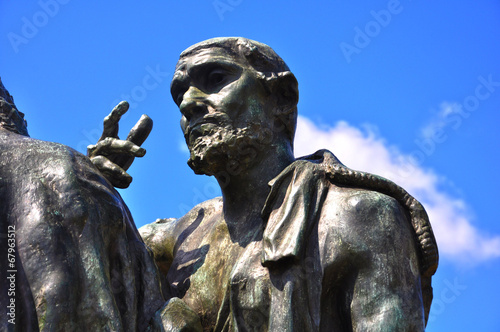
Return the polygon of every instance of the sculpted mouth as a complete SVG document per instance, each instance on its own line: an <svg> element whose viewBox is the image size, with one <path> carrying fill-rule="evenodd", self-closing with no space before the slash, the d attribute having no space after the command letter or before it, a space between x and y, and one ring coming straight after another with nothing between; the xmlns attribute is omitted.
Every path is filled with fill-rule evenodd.
<svg viewBox="0 0 500 332"><path fill-rule="evenodd" d="M210 125L215 126L219 124L215 121L209 121L205 119L201 120L197 121L191 125L188 126L185 133L185 136L188 137L195 133L198 134L195 136L199 136L202 134L203 130L202 126Z"/></svg>
<svg viewBox="0 0 500 332"><path fill-rule="evenodd" d="M195 122L192 126L188 126L190 127L189 130L192 130L201 126L205 124L211 124L218 125L218 121L214 119L208 119L204 118L200 120Z"/></svg>
<svg viewBox="0 0 500 332"><path fill-rule="evenodd" d="M208 114L196 121L192 124L188 125L184 133L186 138L190 137L192 134L198 137L208 133L209 132L204 132L215 127L219 127L223 126L227 121L225 114Z"/></svg>

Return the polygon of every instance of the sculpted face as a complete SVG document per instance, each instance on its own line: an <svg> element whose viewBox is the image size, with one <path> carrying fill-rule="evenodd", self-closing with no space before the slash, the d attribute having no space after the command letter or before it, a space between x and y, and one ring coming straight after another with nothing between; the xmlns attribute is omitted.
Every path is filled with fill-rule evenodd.
<svg viewBox="0 0 500 332"><path fill-rule="evenodd" d="M181 125L190 153L189 165L198 174L214 175L225 167L229 162L237 162L243 164L250 162L254 154L248 153L248 148L258 140L262 141L262 135L269 127L273 106L268 97L269 93L258 78L255 71L248 65L244 59L239 59L216 47L199 50L194 54L180 58L171 85L171 93L182 114Z"/></svg>

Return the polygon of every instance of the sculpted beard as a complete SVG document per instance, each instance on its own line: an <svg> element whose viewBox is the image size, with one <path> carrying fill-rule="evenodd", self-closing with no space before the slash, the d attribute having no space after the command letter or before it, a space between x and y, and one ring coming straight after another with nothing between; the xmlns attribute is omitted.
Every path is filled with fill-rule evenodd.
<svg viewBox="0 0 500 332"><path fill-rule="evenodd" d="M201 125L199 129L201 136L195 138L191 144L187 143L190 150L190 156L188 164L196 174L214 175L221 171L231 170L234 172L242 165L247 165L253 161L257 155L259 149L262 149L264 144L270 140L272 132L268 127L261 123L255 123L243 128L233 128L232 124L226 123L222 126L211 123Z"/></svg>

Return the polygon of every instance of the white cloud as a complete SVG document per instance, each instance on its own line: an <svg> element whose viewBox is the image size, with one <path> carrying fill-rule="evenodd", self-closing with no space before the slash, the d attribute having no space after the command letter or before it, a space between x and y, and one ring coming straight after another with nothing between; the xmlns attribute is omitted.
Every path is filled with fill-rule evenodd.
<svg viewBox="0 0 500 332"><path fill-rule="evenodd" d="M441 257L462 263L475 263L500 256L500 236L489 236L474 226L470 210L464 201L451 195L442 189L444 177L413 163L409 154L404 154L383 139L377 132L376 128L367 126L359 129L340 120L334 127L319 127L305 117L299 117L295 145L295 152L296 156L306 155L325 148L330 150L348 167L377 174L392 180L404 188L424 205L429 215L438 244ZM445 106L438 117L447 112ZM436 126L430 124L429 128ZM436 120L435 125L440 121Z"/></svg>
<svg viewBox="0 0 500 332"><path fill-rule="evenodd" d="M435 113L427 124L421 129L420 133L423 138L431 138L435 137L436 133L446 127L451 125L451 121L452 115L456 114L465 117L470 116L463 112L461 104L454 102L448 102L444 101L446 102L441 103L439 109ZM459 123L455 123L455 125L460 125Z"/></svg>
<svg viewBox="0 0 500 332"><path fill-rule="evenodd" d="M178 140L178 145L179 151L180 151L185 154L189 157L189 155L190 153L186 143L183 138Z"/></svg>

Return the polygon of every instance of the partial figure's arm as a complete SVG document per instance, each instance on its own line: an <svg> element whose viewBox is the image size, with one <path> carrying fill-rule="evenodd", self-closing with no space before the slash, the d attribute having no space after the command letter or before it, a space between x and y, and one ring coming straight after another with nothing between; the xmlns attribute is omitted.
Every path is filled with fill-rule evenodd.
<svg viewBox="0 0 500 332"><path fill-rule="evenodd" d="M358 254L364 259L359 260L358 273L355 279L351 305L351 313L353 331L423 331L425 327L424 311L421 292L420 271L416 245L407 215L400 205L393 199L383 194L374 193L360 200L356 207L356 213L355 230L360 241Z"/></svg>
<svg viewBox="0 0 500 332"><path fill-rule="evenodd" d="M158 219L154 222L143 226L138 230L145 243L153 252L155 261L162 275L166 276L173 260L174 248L177 238L175 229L178 219L172 218L167 219Z"/></svg>
<svg viewBox="0 0 500 332"><path fill-rule="evenodd" d="M161 309L157 311L151 322L150 331L153 332L159 331L184 332L188 331L193 332L202 332L203 330L201 323L200 317L180 299L176 297L171 297Z"/></svg>
<svg viewBox="0 0 500 332"><path fill-rule="evenodd" d="M104 127L102 136L96 144L88 146L87 154L91 161L108 180L114 186L118 188L126 188L130 185L132 178L126 171L132 163L135 157L143 157L147 151L139 146L146 140L151 130L153 122L147 115L142 115L140 119L131 130L125 140L120 140L118 136L118 131L119 127L118 123L122 115L126 113L129 107L128 101L121 101L104 120Z"/></svg>

